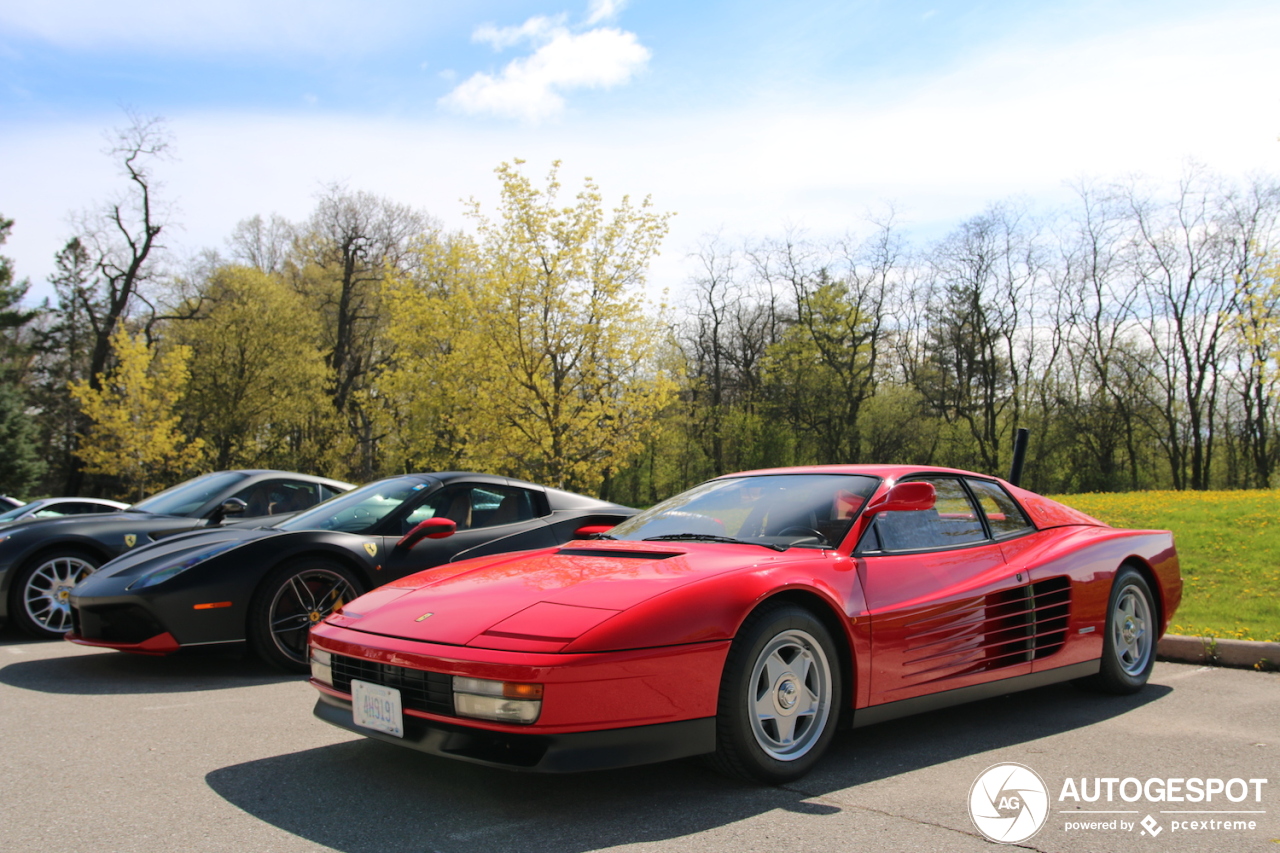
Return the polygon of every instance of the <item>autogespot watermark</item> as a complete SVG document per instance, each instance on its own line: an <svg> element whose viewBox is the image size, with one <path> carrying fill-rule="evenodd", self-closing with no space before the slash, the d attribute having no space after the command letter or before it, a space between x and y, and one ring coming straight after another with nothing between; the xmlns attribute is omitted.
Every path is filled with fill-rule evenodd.
<svg viewBox="0 0 1280 853"><path fill-rule="evenodd" d="M1035 771L1019 763L994 764L977 777L970 791L968 806L972 822L985 837L998 843L1017 844L1037 834L1049 821L1051 810L1066 833L1078 834L1122 832L1153 839L1163 833L1228 834L1255 831L1267 812L1262 806L1268 779L1231 777L1176 777L1140 779L1133 777L1066 778L1061 784L1055 803L1050 800L1049 789Z"/></svg>
<svg viewBox="0 0 1280 853"><path fill-rule="evenodd" d="M982 834L993 841L1014 844L1026 840L1040 831L1049 814L1049 799L1046 787L1041 777L1028 767L1020 764L1007 763L994 765L978 776L970 790L969 811L971 819Z"/></svg>

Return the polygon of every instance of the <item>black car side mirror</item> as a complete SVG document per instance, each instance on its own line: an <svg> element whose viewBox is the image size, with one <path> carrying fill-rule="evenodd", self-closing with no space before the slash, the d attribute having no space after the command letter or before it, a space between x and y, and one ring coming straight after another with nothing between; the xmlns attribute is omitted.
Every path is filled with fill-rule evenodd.
<svg viewBox="0 0 1280 853"><path fill-rule="evenodd" d="M237 515L242 515L247 509L247 504L244 500L232 497L227 499L215 509L210 518L210 524L213 525L221 524L226 516Z"/></svg>

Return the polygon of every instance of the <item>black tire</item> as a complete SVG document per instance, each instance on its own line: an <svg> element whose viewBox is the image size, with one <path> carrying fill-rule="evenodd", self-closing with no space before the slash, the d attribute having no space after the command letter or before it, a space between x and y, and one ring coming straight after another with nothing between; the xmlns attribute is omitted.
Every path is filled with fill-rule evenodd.
<svg viewBox="0 0 1280 853"><path fill-rule="evenodd" d="M258 587L250 603L247 628L250 644L257 655L272 666L291 672L307 672L309 668L308 639L310 628L339 606L362 593L362 585L349 569L336 561L319 557L292 560L273 569Z"/></svg>
<svg viewBox="0 0 1280 853"><path fill-rule="evenodd" d="M1151 589L1142 574L1130 566L1123 566L1115 577L1108 603L1103 652L1099 673L1086 681L1086 686L1106 693L1125 695L1140 691L1148 680L1155 663L1158 628L1158 616Z"/></svg>
<svg viewBox="0 0 1280 853"><path fill-rule="evenodd" d="M732 644L726 662L719 693L716 736L717 748L710 761L722 773L759 783L780 784L801 778L816 764L834 737L842 693L840 662L834 642L825 626L809 611L792 603L765 603L748 617Z"/></svg>
<svg viewBox="0 0 1280 853"><path fill-rule="evenodd" d="M79 549L62 548L37 555L21 566L13 580L11 589L10 612L15 623L28 635L42 639L59 639L72 628L69 593L74 586L96 570L103 562L100 558Z"/></svg>

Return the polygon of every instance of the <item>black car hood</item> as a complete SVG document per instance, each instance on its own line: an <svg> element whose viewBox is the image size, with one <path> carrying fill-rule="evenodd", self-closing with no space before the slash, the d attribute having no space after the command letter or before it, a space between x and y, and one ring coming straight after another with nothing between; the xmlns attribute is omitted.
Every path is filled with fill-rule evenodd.
<svg viewBox="0 0 1280 853"><path fill-rule="evenodd" d="M24 519L6 523L1 528L5 535L12 535L30 530L38 530L41 536L53 536L76 533L77 528L90 525L97 529L106 524L114 523L124 529L133 529L145 526L149 521L157 519L172 520L189 520L194 525L202 523L202 519L185 519L181 516L159 515L144 512L122 511L117 513L98 513L54 518L32 519Z"/></svg>
<svg viewBox="0 0 1280 853"><path fill-rule="evenodd" d="M280 530L256 528L216 528L173 535L124 554L109 562L80 584L76 593L92 594L91 586L95 579L135 577L157 569L168 567L202 550L224 543L233 547L255 540L281 534Z"/></svg>

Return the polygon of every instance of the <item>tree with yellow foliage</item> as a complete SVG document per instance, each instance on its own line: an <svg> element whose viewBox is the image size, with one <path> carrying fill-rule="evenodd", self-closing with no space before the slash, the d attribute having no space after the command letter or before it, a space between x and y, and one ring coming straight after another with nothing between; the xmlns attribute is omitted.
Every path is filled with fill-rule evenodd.
<svg viewBox="0 0 1280 853"><path fill-rule="evenodd" d="M637 208L625 197L611 212L605 209L598 187L589 178L571 205L560 205L556 162L543 189L535 188L515 161L495 170L503 184L498 218L490 219L474 201L469 212L479 231L476 244L455 243L450 280L394 281L390 285L391 334L397 361L383 385L398 398L398 411L410 413L417 439L404 455L425 460L448 450L455 461L570 489L591 490L642 446L642 438L675 393L675 382L657 364L656 353L665 333L647 311L643 290L648 266L666 232L669 214L655 213L648 198Z"/></svg>
<svg viewBox="0 0 1280 853"><path fill-rule="evenodd" d="M202 288L202 299L192 318L171 324L172 339L190 351L188 392L180 407L190 427L205 440L208 462L216 469L263 467L328 470L341 462L322 453L335 443L329 433L343 433L339 417L326 402L326 388L330 375L319 345L320 315L278 276L248 266L228 265L214 270Z"/></svg>
<svg viewBox="0 0 1280 853"><path fill-rule="evenodd" d="M479 257L476 245L466 235L457 234L419 245L419 264L416 275L389 274L384 283L384 303L388 317L387 346L393 361L365 402L384 436L381 443L386 469L400 472L459 469L498 470L499 464L481 425L476 420L473 412L480 384L491 371L485 366L485 347L473 320L471 301L463 296L477 288Z"/></svg>
<svg viewBox="0 0 1280 853"><path fill-rule="evenodd" d="M173 410L187 388L189 349L177 345L159 357L140 335L134 338L121 326L110 340L116 361L114 369L98 375L95 389L88 380L70 383L69 390L91 425L76 451L87 473L105 474L120 479L129 499L137 500L188 472L200 461L203 442L198 438L189 441L179 428L179 418Z"/></svg>

